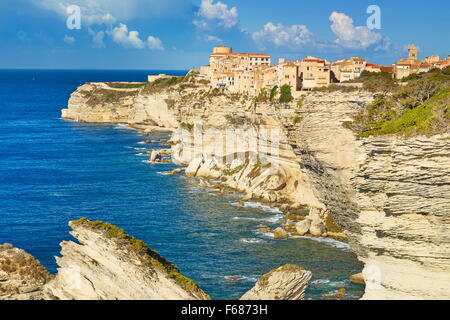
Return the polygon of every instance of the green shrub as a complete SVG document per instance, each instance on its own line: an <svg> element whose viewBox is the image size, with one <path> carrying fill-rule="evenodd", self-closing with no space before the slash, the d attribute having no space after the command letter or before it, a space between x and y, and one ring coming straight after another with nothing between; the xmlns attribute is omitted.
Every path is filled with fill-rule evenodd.
<svg viewBox="0 0 450 320"><path fill-rule="evenodd" d="M282 86L280 90L280 96L279 101L282 103L288 103L292 101L294 99L291 92L291 86L290 86L286 84Z"/></svg>
<svg viewBox="0 0 450 320"><path fill-rule="evenodd" d="M353 122L343 124L348 128L354 130L359 136L364 137L388 134L401 134L405 135L428 134L428 135L437 133L446 132L450 130L449 108L450 104L450 74L445 70L434 69L426 73L419 74L409 77L409 81L406 85L398 87L391 93L387 92L378 96L375 100L355 116Z"/></svg>
<svg viewBox="0 0 450 320"><path fill-rule="evenodd" d="M294 126L295 125L299 123L303 120L303 117L301 116L295 116L293 119Z"/></svg>
<svg viewBox="0 0 450 320"><path fill-rule="evenodd" d="M270 92L270 96L269 97L270 101L274 101L275 98L278 93L278 86L274 86L271 90Z"/></svg>

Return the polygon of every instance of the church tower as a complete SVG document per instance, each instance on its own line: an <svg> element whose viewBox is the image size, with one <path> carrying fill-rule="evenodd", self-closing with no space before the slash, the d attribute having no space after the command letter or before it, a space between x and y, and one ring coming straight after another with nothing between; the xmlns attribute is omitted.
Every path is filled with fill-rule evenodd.
<svg viewBox="0 0 450 320"><path fill-rule="evenodd" d="M416 60L418 59L418 51L417 47L413 44L409 47L408 51L409 55L409 58Z"/></svg>

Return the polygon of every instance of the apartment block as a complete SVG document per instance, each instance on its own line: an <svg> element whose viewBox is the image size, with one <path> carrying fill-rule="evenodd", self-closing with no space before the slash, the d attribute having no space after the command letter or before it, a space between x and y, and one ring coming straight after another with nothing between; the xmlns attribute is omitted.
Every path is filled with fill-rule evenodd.
<svg viewBox="0 0 450 320"><path fill-rule="evenodd" d="M353 57L346 60L340 60L332 63L331 68L332 75L332 79L336 82L343 82L353 80L359 78L366 67L367 63L366 59L357 57Z"/></svg>
<svg viewBox="0 0 450 320"><path fill-rule="evenodd" d="M310 89L318 87L322 87L330 84L331 80L331 65L325 60L309 56L307 58L302 60L298 61L300 78L299 79L299 87L302 89Z"/></svg>

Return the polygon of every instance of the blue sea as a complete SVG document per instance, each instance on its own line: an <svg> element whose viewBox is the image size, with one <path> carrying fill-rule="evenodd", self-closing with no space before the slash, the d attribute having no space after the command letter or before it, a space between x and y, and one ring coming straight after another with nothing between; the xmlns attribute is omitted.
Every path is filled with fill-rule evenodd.
<svg viewBox="0 0 450 320"><path fill-rule="evenodd" d="M82 217L110 222L124 228L127 232L144 241L179 268L181 272L194 280L215 299L237 299L254 285L259 276L286 263L298 264L313 272L313 279L307 291L306 299L318 299L341 288L347 289L349 299L359 298L363 293L364 287L345 280L351 275L362 271L362 264L345 244L325 240L315 241L307 239L274 240L255 231L260 223L275 227L281 215L275 210L250 202L243 207L235 206L239 195L231 192L221 196L212 190L198 188L198 180L181 176L164 176L158 173L176 168L173 164L151 165L143 155L147 150L158 147L158 142L148 145L142 143L149 138L123 125L104 125L78 123L60 120L60 110L66 107L70 94L80 85L86 82L105 81L145 81L147 75L168 71L151 70L143 71L78 71L0 70L0 243L11 243L29 252L54 274L57 268L54 257L59 255L61 241L70 239L68 222ZM169 134L154 134L149 139L165 141L169 138ZM185 71L171 71L172 75L183 75Z"/></svg>

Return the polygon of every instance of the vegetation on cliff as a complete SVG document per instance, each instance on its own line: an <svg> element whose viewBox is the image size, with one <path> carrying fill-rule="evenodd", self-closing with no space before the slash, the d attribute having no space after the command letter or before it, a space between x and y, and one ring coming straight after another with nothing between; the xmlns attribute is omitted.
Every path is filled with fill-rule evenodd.
<svg viewBox="0 0 450 320"><path fill-rule="evenodd" d="M172 279L187 291L203 296L203 292L194 281L182 275L173 263L167 260L154 250L150 249L148 245L132 236L128 235L123 229L108 223L100 221L90 221L86 218L82 218L76 221L73 221L69 224L73 227L82 226L90 229L91 230L102 232L107 238L116 240L118 246L136 254L140 257L143 263L163 271L166 273L168 278Z"/></svg>
<svg viewBox="0 0 450 320"><path fill-rule="evenodd" d="M287 85L283 85L280 90L280 94L279 101L282 103L288 103L294 100L291 90L291 86Z"/></svg>
<svg viewBox="0 0 450 320"><path fill-rule="evenodd" d="M169 88L174 87L184 82L186 78L187 77L171 77L169 78L164 78L158 79L152 82L146 83L143 87L143 88L142 92L148 94L161 92Z"/></svg>
<svg viewBox="0 0 450 320"><path fill-rule="evenodd" d="M24 251L16 248L9 244L0 245L0 300L2 300L1 296L16 295L23 293L24 288L26 293L33 293L25 288L39 288L52 279L53 277L41 263L32 256Z"/></svg>
<svg viewBox="0 0 450 320"><path fill-rule="evenodd" d="M386 93L395 91L399 86L397 81L392 77L392 73L386 72L375 72L363 71L360 77L353 80L347 82L350 83L362 83L365 90L372 92L381 92Z"/></svg>
<svg viewBox="0 0 450 320"><path fill-rule="evenodd" d="M361 137L365 137L389 134L401 134L407 136L421 134L430 135L450 131L450 67L443 70L435 69L425 73L414 75L406 85L398 87L390 93L385 93L378 95L374 102L369 105L356 115L353 122L347 122L345 125L353 130Z"/></svg>

